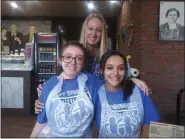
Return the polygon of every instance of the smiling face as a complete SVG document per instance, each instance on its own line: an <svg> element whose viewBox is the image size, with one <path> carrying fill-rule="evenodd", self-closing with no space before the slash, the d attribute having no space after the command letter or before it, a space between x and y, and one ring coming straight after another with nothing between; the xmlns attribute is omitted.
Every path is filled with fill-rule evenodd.
<svg viewBox="0 0 185 139"><path fill-rule="evenodd" d="M65 49L62 54L62 58L59 61L61 64L64 71L64 77L68 79L71 79L77 76L81 71L84 65L84 52L77 46L70 45L66 48Z"/></svg>
<svg viewBox="0 0 185 139"><path fill-rule="evenodd" d="M106 85L107 90L112 91L116 91L120 89L121 89L121 83L125 75L125 68L123 59L119 56L110 56L112 57L108 58L105 64L104 73L104 77Z"/></svg>
<svg viewBox="0 0 185 139"><path fill-rule="evenodd" d="M103 24L101 20L95 17L91 19L87 22L87 24L85 32L87 44L93 46L98 46L96 45L100 42L102 34L103 28Z"/></svg>

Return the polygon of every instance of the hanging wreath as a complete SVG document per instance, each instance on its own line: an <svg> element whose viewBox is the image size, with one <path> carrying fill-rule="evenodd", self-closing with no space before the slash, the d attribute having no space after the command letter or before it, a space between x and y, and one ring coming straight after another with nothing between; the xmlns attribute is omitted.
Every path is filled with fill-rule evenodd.
<svg viewBox="0 0 185 139"><path fill-rule="evenodd" d="M132 21L130 24L126 25L127 24L123 25L122 24L121 31L121 38L124 43L125 41L129 43L128 44L129 48L132 44L134 39L135 31L135 27L134 23L136 22Z"/></svg>
<svg viewBox="0 0 185 139"><path fill-rule="evenodd" d="M132 44L134 39L135 31L135 24L134 23L136 22L132 21L131 24L128 25L128 32L129 36L128 41L128 46L130 47Z"/></svg>

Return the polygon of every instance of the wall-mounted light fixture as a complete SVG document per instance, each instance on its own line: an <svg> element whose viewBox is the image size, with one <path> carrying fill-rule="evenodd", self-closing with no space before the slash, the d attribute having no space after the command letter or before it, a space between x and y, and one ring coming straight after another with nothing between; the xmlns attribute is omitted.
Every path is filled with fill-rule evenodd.
<svg viewBox="0 0 185 139"><path fill-rule="evenodd" d="M91 3L89 3L88 6L89 9L94 9L94 5Z"/></svg>
<svg viewBox="0 0 185 139"><path fill-rule="evenodd" d="M18 8L18 6L15 2L11 2L10 5L14 8Z"/></svg>
<svg viewBox="0 0 185 139"><path fill-rule="evenodd" d="M109 2L113 3L111 4L118 2L114 0Z"/></svg>

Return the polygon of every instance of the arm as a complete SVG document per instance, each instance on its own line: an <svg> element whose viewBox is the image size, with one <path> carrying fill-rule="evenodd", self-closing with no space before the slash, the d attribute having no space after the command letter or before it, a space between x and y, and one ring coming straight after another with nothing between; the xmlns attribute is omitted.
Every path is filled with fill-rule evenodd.
<svg viewBox="0 0 185 139"><path fill-rule="evenodd" d="M13 40L15 40L20 44L21 44L21 40L17 37L15 37L15 39Z"/></svg>
<svg viewBox="0 0 185 139"><path fill-rule="evenodd" d="M43 84L39 84L37 88L38 97L39 99L42 93L43 85Z"/></svg>
<svg viewBox="0 0 185 139"><path fill-rule="evenodd" d="M46 109L45 107L37 116L37 121L35 125L31 134L31 137L38 137L38 136L44 127L47 122L48 118L47 120ZM48 96L51 91L51 90L56 83L57 82L57 78L55 77L51 77L45 84L43 87L42 91L42 95L40 97L40 101L43 102L44 106L46 104L48 97Z"/></svg>
<svg viewBox="0 0 185 139"><path fill-rule="evenodd" d="M35 113L38 114L42 111L44 107L44 103L43 103L42 99L41 95L42 96L44 91L44 87L48 88L46 89L47 91L50 90L50 92L53 88L58 82L57 76L52 76L50 79L43 84L39 84L39 86L37 88L38 97L39 99L35 101ZM49 83L49 87L48 85Z"/></svg>
<svg viewBox="0 0 185 139"><path fill-rule="evenodd" d="M142 81L136 78L133 78L133 76L131 72L131 68L129 63L128 61L127 63L128 67L128 72L126 76L126 78L132 80L133 83L141 89L143 90L146 95L150 94L148 93L149 91L148 87L145 82ZM127 61L130 59L128 58L132 58L129 56L131 55L127 56Z"/></svg>
<svg viewBox="0 0 185 139"><path fill-rule="evenodd" d="M35 101L35 114L39 114L43 109L44 107L44 103L42 103L39 99Z"/></svg>
<svg viewBox="0 0 185 139"><path fill-rule="evenodd" d="M44 107L44 104L42 103L41 102L38 98L35 102L35 114L37 114L41 112ZM39 86L37 88L38 97L39 99L42 93L43 88L43 84L39 84Z"/></svg>
<svg viewBox="0 0 185 139"><path fill-rule="evenodd" d="M150 124L151 121L157 122L160 121L160 116L157 110L157 109L153 103L151 98L149 97L151 96L147 96L143 95L143 101L144 115L144 124L143 122L144 126L146 124ZM143 94L142 92L141 94Z"/></svg>
<svg viewBox="0 0 185 139"><path fill-rule="evenodd" d="M149 89L145 82L142 81L136 78L130 78L130 80L132 80L134 84L140 88L140 89L144 91L144 94L149 95L149 91L151 94L151 89Z"/></svg>
<svg viewBox="0 0 185 139"><path fill-rule="evenodd" d="M39 124L37 121L30 136L32 138L37 138L42 130L44 128L45 124Z"/></svg>
<svg viewBox="0 0 185 139"><path fill-rule="evenodd" d="M149 137L149 132L150 122L153 121L158 122L160 119L159 113L158 112L150 97L151 96L148 96L144 95L142 90L140 90L141 95L142 97L144 112L144 117L143 126L141 132L141 137L145 138L146 136L146 138Z"/></svg>
<svg viewBox="0 0 185 139"><path fill-rule="evenodd" d="M40 112L37 116L37 121L30 136L32 138L37 138L44 127L46 122L47 122L47 119L45 107L42 112ZM43 89L43 92L41 96L40 97L40 98L43 103L44 105L47 99L48 93L48 92L45 86Z"/></svg>
<svg viewBox="0 0 185 139"><path fill-rule="evenodd" d="M146 125L143 125L141 132L141 138L149 138L149 125L145 124Z"/></svg>

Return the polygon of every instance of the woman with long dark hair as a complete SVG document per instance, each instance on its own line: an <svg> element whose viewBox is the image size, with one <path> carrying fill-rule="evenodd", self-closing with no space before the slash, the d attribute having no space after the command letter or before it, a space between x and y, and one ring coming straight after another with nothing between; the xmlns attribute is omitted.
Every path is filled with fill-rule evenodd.
<svg viewBox="0 0 185 139"><path fill-rule="evenodd" d="M126 78L126 74L128 71L127 63L126 59L124 55L117 51L111 51L104 54L101 60L100 65L100 71L102 72L105 82L105 84L101 86L98 92L98 97L95 109L95 116L96 124L99 130L99 137L115 137L113 138L120 137L148 137L149 131L149 127L150 121L159 121L159 115L150 97L144 95L143 91L135 85L134 85L132 81Z"/></svg>

